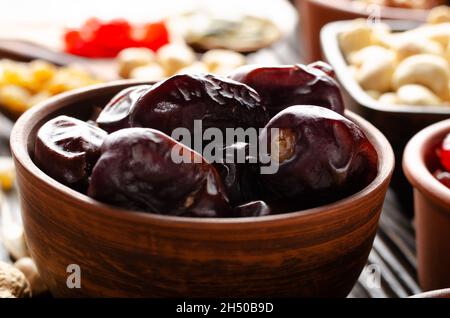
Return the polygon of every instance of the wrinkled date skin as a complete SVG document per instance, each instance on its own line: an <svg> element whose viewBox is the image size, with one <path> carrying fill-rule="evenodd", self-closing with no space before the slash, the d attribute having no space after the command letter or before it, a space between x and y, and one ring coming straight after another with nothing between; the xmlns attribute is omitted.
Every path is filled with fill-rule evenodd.
<svg viewBox="0 0 450 318"><path fill-rule="evenodd" d="M111 133L120 129L131 127L130 116L132 109L137 99L152 86L149 85L140 85L124 89L111 99L111 100L103 109L98 116L96 120L97 125L109 133Z"/></svg>
<svg viewBox="0 0 450 318"><path fill-rule="evenodd" d="M340 114L344 114L344 106L339 86L335 80L327 74L332 74L329 69L321 63L310 66L305 66L300 64L285 66L262 67L254 66L244 66L237 69L234 73L229 76L232 79L245 84L253 88L260 94L261 98L269 113L271 118L287 107L295 105L315 105L324 107L332 110Z"/></svg>
<svg viewBox="0 0 450 318"><path fill-rule="evenodd" d="M142 210L154 213L168 215L199 217L223 217L232 216L233 212L228 202L224 187L216 170L197 153L177 142L162 132L153 129L143 128L131 128L118 131L109 135L102 146L101 155L92 173L88 190L88 195L98 200L129 209ZM176 147L176 153L191 161L178 163L172 159L172 150Z"/></svg>
<svg viewBox="0 0 450 318"><path fill-rule="evenodd" d="M60 116L49 121L40 128L37 134L35 145L34 159L37 165L50 176L64 184L77 189L82 190L87 186L87 181L93 167L100 155L100 148L108 133L99 128L77 119L66 116Z"/></svg>
<svg viewBox="0 0 450 318"><path fill-rule="evenodd" d="M378 157L375 149L359 127L351 121L332 111L322 107L301 105L290 107L281 112L270 121L262 132L259 138L267 138L267 148L273 160L277 158L279 163L277 172L273 174L260 174L264 188L263 200L287 212L322 205L342 198L360 190L371 182L377 174ZM278 134L272 135L272 128L278 128Z"/></svg>
<svg viewBox="0 0 450 318"><path fill-rule="evenodd" d="M260 97L252 88L234 81L209 74L205 75L193 75L183 74L174 76L155 85L144 93L136 102L131 114L130 120L133 127L145 127L157 129L169 135L177 128L186 128L192 133L194 129L194 120L202 120L202 126L203 130L211 127L215 127L220 129L240 127L245 128L251 127L262 128L268 122L268 113L260 103Z"/></svg>

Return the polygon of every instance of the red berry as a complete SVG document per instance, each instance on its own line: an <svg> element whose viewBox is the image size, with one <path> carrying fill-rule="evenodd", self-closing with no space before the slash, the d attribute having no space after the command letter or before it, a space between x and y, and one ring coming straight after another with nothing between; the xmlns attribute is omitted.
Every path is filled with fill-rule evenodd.
<svg viewBox="0 0 450 318"><path fill-rule="evenodd" d="M169 42L169 33L166 26L164 22L158 22L154 23L149 23L144 26L143 37L139 41L142 46L152 49L153 51L157 51L161 47Z"/></svg>
<svg viewBox="0 0 450 318"><path fill-rule="evenodd" d="M448 171L446 172L450 172L450 132L444 139L440 148L440 159L442 166Z"/></svg>

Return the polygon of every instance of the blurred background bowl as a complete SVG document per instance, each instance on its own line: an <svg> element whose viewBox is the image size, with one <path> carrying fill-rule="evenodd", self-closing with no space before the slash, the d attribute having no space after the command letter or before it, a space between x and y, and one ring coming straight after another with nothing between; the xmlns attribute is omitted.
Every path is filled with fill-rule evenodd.
<svg viewBox="0 0 450 318"><path fill-rule="evenodd" d="M414 188L414 199L417 253L419 282L424 291L450 287L450 190L433 176L431 171L436 168L437 155L436 150L444 138L450 131L450 119L443 121L430 126L418 133L408 144L405 150L403 161L403 169L409 181Z"/></svg>
<svg viewBox="0 0 450 318"><path fill-rule="evenodd" d="M370 5L356 1L348 0L296 0L296 3L300 19L300 32L304 57L307 63L317 60L322 59L322 55L319 35L322 27L331 22L335 21L359 18L382 19L417 21L421 22L425 21L429 10L407 9Z"/></svg>
<svg viewBox="0 0 450 318"><path fill-rule="evenodd" d="M450 107L433 106L386 105L379 102L366 93L357 82L349 68L344 56L341 51L339 44L338 37L340 33L347 29L353 20L348 21L339 21L328 24L322 29L320 37L325 58L335 70L336 76L341 85L344 99L347 108L359 114L369 121L375 126L384 134L391 144L394 150L396 161L401 162L404 149L407 143L417 132L433 123L449 118L450 114ZM405 177L400 165L397 165L393 175L392 186L401 197L401 201L407 210L412 214L412 190ZM403 31L411 29L420 25L416 22L396 20L386 20L385 22L391 27L393 31Z"/></svg>
<svg viewBox="0 0 450 318"><path fill-rule="evenodd" d="M379 158L378 175L371 184L356 194L331 204L308 210L287 214L250 218L211 219L172 217L124 210L100 203L55 181L36 167L32 160L36 132L45 121L63 113L86 120L94 107L103 105L115 94L132 83L123 84L117 83L82 89L53 98L26 112L17 122L11 135L11 145L16 165L24 225L31 254L45 282L54 296L145 296L236 297L261 296L344 297L350 292L366 262L376 233L380 214L394 165L392 149L383 135L365 120L348 111L347 116L361 126L376 148ZM78 264L81 270L81 289L69 289L66 284L68 264Z"/></svg>

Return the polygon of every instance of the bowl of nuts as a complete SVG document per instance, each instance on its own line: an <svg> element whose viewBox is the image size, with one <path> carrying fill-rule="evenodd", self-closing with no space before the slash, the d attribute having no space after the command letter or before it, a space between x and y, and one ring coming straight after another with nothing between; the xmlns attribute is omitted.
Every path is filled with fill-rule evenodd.
<svg viewBox="0 0 450 318"><path fill-rule="evenodd" d="M450 93L449 89L450 71L448 59L448 48L450 36L449 22L420 24L413 22L387 20L377 24L372 24L364 20L334 22L324 27L321 34L323 50L327 60L335 68L336 75L343 88L347 106L367 119L383 132L393 146L397 161L401 161L404 147L411 137L426 126L449 117L450 113ZM393 184L396 190L403 195L409 195L410 190L401 169L395 169Z"/></svg>
<svg viewBox="0 0 450 318"><path fill-rule="evenodd" d="M379 218L394 164L393 152L385 137L373 126L357 115L345 110L337 83L330 75L331 69L324 62L311 65L295 65L239 68L226 78L210 74L179 74L157 83L127 82L104 84L59 95L30 110L19 119L12 132L11 145L16 165L24 226L31 254L45 283L54 296L212 297L253 296L343 297L349 293L367 260L376 232Z"/></svg>
<svg viewBox="0 0 450 318"><path fill-rule="evenodd" d="M414 200L416 219L418 270L420 284L425 291L449 287L450 283L450 275L449 271L450 261L450 250L448 244L450 229L450 120L447 119L426 128L413 137L406 147L403 160L403 168L409 181L414 188Z"/></svg>

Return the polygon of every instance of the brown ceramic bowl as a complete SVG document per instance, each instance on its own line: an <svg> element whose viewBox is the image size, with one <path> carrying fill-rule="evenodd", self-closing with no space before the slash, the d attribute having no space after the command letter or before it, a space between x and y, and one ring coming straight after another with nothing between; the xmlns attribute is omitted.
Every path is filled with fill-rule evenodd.
<svg viewBox="0 0 450 318"><path fill-rule="evenodd" d="M331 22L359 18L366 18L373 17L379 14L379 18L384 19L421 21L425 21L429 10L420 10L389 7L376 7L350 0L296 0L300 19L301 34L303 43L302 51L307 62L311 62L322 58L319 34L323 26Z"/></svg>
<svg viewBox="0 0 450 318"><path fill-rule="evenodd" d="M371 184L356 194L334 203L313 209L287 214L259 217L218 219L175 217L128 211L98 202L55 181L40 170L32 160L36 132L45 121L60 114L67 114L86 120L94 107L104 105L115 93L132 84L128 82L103 85L67 93L51 99L25 113L17 122L11 135L11 145L16 165L24 225L30 251L45 282L54 296L147 296L156 297L241 296L291 296L314 297L319 296L342 297L349 293L367 260L377 228L378 221L394 164L392 149L386 139L377 129L361 118L349 112L347 116L360 125L374 145L379 155L378 175ZM70 289L65 285L69 274L66 270L69 264L78 264L81 269L81 289Z"/></svg>
<svg viewBox="0 0 450 318"><path fill-rule="evenodd" d="M437 161L435 150L442 141L446 134L450 132L450 118L424 129L411 139L405 150L403 161L403 169L408 179L414 188L414 200L416 219L416 241L417 247L419 280L422 288L428 290L446 288L450 287L450 190L438 181L431 173L437 166Z"/></svg>
<svg viewBox="0 0 450 318"><path fill-rule="evenodd" d="M382 104L368 95L360 86L354 78L340 49L338 39L338 35L345 30L352 21L340 21L328 24L321 30L321 38L322 46L325 58L335 70L337 78L342 86L342 90L347 108L352 110L361 115L377 127L387 138L391 144L394 150L396 161L401 162L404 148L413 135L422 129L434 123L445 119L450 116L450 107L428 106L396 105L388 105ZM411 190L400 166L397 166L395 170L392 185L396 191L400 194L404 202L412 202L412 196ZM404 31L415 27L419 24L416 22L396 20L386 20L385 23L389 24L393 31ZM405 204L406 209L411 215L412 205Z"/></svg>

